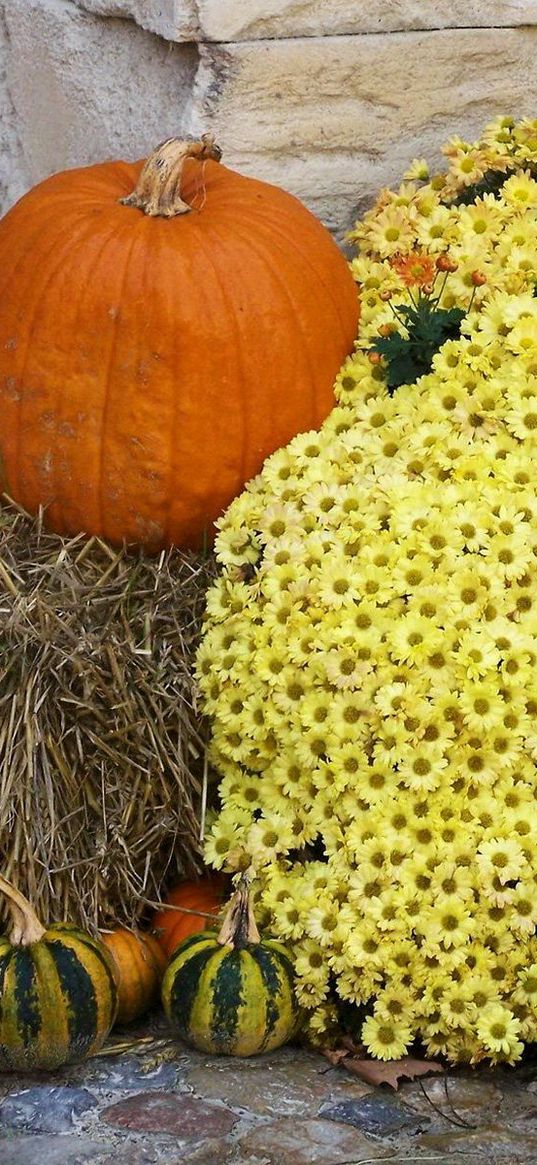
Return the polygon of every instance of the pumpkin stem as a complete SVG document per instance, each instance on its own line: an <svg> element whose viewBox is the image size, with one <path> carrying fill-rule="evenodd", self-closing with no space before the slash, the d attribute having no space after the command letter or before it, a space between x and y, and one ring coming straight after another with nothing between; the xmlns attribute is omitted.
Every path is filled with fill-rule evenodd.
<svg viewBox="0 0 537 1165"><path fill-rule="evenodd" d="M13 924L9 939L13 945L26 946L41 940L46 931L29 902L7 879L0 875L0 892L7 897Z"/></svg>
<svg viewBox="0 0 537 1165"><path fill-rule="evenodd" d="M174 217L188 212L193 208L181 198L181 183L186 159L192 158L202 161L210 159L220 161L222 153L216 143L212 134L203 134L200 141L188 141L175 138L170 138L159 145L148 158L143 167L134 191L128 196L119 200L123 205L135 207L148 216Z"/></svg>
<svg viewBox="0 0 537 1165"><path fill-rule="evenodd" d="M235 893L232 898L221 929L217 937L219 945L229 945L236 949L241 949L260 942L260 935L256 924L250 895L248 878L243 876Z"/></svg>

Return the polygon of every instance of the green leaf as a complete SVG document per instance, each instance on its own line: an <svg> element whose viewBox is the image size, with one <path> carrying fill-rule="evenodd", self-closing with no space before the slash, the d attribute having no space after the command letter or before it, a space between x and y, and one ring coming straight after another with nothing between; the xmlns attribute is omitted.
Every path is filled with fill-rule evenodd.
<svg viewBox="0 0 537 1165"><path fill-rule="evenodd" d="M488 193L496 195L500 192L505 182L511 173L492 169L485 172L482 179L477 183L467 186L462 190L454 201L450 202L450 206L468 205L483 197L483 195Z"/></svg>
<svg viewBox="0 0 537 1165"><path fill-rule="evenodd" d="M389 364L386 383L389 390L394 390L407 383L412 383L416 380L423 374L425 370L420 368L416 361L415 356L410 350L396 361Z"/></svg>
<svg viewBox="0 0 537 1165"><path fill-rule="evenodd" d="M436 301L421 296L417 306L399 305L394 309L399 317L403 316L407 335L395 329L387 336L379 337L372 349L383 358L386 368L386 384L390 394L403 384L411 384L431 370L433 358L436 353L448 339L457 339L460 335L460 325L465 316L465 312L459 308L443 309L436 307Z"/></svg>

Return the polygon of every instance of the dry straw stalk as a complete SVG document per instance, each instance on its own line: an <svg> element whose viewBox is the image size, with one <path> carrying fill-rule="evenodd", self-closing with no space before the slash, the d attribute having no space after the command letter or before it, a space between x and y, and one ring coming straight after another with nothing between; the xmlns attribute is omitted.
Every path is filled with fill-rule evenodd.
<svg viewBox="0 0 537 1165"><path fill-rule="evenodd" d="M45 531L41 517L34 521L7 500L0 512L0 868L31 900L42 916L54 920L69 918L91 928L141 919L149 902L159 899L164 881L200 870L200 816L202 811L205 727L197 712L191 664L199 632L207 585L214 573L213 559L175 551L150 559L111 548L97 538L61 538Z"/></svg>

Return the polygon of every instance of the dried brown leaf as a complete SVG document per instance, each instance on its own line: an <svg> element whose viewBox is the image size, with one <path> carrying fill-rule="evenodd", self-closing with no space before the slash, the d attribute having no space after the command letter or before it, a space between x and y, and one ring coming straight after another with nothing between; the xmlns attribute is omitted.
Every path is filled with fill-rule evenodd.
<svg viewBox="0 0 537 1165"><path fill-rule="evenodd" d="M430 1073L444 1073L444 1067L437 1062L404 1057L395 1061L381 1061L350 1056L344 1063L344 1067L366 1082L376 1086L384 1083L397 1090L402 1079L412 1080Z"/></svg>
<svg viewBox="0 0 537 1165"><path fill-rule="evenodd" d="M349 1050L342 1048L333 1049L329 1048L323 1048L322 1051L323 1056L334 1066L339 1066L346 1061L349 1056Z"/></svg>
<svg viewBox="0 0 537 1165"><path fill-rule="evenodd" d="M398 1091L400 1081L404 1079L411 1080L433 1073L443 1073L446 1069L438 1062L410 1057L404 1057L398 1060L384 1061L373 1059L356 1053L351 1044L351 1048L323 1049L323 1054L332 1065L342 1067L372 1086L386 1084Z"/></svg>

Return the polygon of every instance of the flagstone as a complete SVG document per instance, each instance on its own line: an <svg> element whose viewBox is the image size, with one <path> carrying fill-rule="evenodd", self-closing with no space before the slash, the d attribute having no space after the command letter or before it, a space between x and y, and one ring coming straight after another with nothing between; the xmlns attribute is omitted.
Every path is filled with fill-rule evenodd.
<svg viewBox="0 0 537 1165"><path fill-rule="evenodd" d="M226 1106L185 1094L173 1094L162 1092L142 1092L105 1109L100 1118L108 1124L135 1131L159 1134L172 1134L184 1141L202 1141L211 1137L224 1136L232 1130L238 1119Z"/></svg>
<svg viewBox="0 0 537 1165"><path fill-rule="evenodd" d="M57 1086L47 1084L9 1093L0 1103L0 1126L10 1129L51 1133L69 1132L72 1128L77 1117L97 1106L98 1102L95 1096L87 1089L61 1085ZM2 1155L0 1151L0 1160L4 1165Z"/></svg>
<svg viewBox="0 0 537 1165"><path fill-rule="evenodd" d="M103 1144L86 1137L59 1135L61 1136L24 1136L9 1138L3 1137L0 1144L0 1155L1 1165L83 1165L87 1162L94 1165L103 1149Z"/></svg>
<svg viewBox="0 0 537 1165"><path fill-rule="evenodd" d="M285 1118L265 1124L248 1133L240 1142L240 1148L244 1156L248 1153L268 1158L270 1165L328 1165L345 1165L349 1162L359 1162L361 1158L368 1160L386 1157L392 1150L367 1138L360 1132L346 1125L320 1119L304 1120Z"/></svg>
<svg viewBox="0 0 537 1165"><path fill-rule="evenodd" d="M221 1099L233 1107L261 1115L287 1115L316 1116L321 1104L334 1098L338 1100L357 1099L369 1092L369 1088L345 1072L332 1068L318 1057L293 1047L290 1056L281 1055L281 1061L261 1057L251 1060L221 1060L219 1064L198 1064L187 1073L187 1082L199 1096Z"/></svg>

